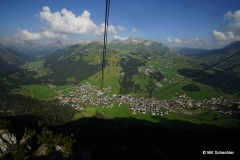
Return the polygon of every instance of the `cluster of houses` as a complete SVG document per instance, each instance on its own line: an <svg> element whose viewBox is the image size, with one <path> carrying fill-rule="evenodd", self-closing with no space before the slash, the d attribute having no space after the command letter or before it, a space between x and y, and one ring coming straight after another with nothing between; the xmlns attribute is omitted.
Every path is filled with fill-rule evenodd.
<svg viewBox="0 0 240 160"><path fill-rule="evenodd" d="M48 87L52 89L56 87L56 86L52 84L48 84Z"/></svg>
<svg viewBox="0 0 240 160"><path fill-rule="evenodd" d="M158 87L162 87L162 84L160 82L156 82L155 85Z"/></svg>
<svg viewBox="0 0 240 160"><path fill-rule="evenodd" d="M152 116L153 115L160 115L167 114L172 111L166 109L166 106L163 110L163 106L162 108L160 104L159 106L158 100L157 102L154 98L150 99L138 98L140 99L134 99L130 101L129 109L132 110L132 113L135 114L138 112L140 112L144 114L146 114L146 112L150 112Z"/></svg>
<svg viewBox="0 0 240 160"><path fill-rule="evenodd" d="M147 67L145 66L140 66L142 67L138 67L138 72L140 72L141 71L145 73L145 75L149 75L150 73L154 73L159 71L164 75L164 72L160 71L161 70L159 68L152 66ZM177 65L172 63L173 62L163 62L163 66L166 68L171 68L175 65ZM163 82L174 83L178 83L178 81L173 78L171 79L164 78L163 81ZM159 82L155 83L157 85L155 86L162 87L162 84Z"/></svg>
<svg viewBox="0 0 240 160"><path fill-rule="evenodd" d="M150 99L142 98L135 98L129 95L124 95L120 96L113 94L112 98L110 96L104 93L112 91L110 85L102 90L97 90L96 87L91 85L87 82L86 83L80 86L76 86L72 88L74 89L66 95L62 94L61 91L56 91L60 94L59 95L58 97L54 97L60 99L62 104L66 104L71 106L77 110L83 111L81 110L85 109L83 104L85 104L93 106L97 106L101 105L104 107L108 108L112 108L115 102L118 102L119 106L122 104L129 104L129 109L133 111L132 113L135 114L139 112L146 114L146 112L151 112L152 115L158 115L168 114L169 111L167 109L163 110L160 110L160 106L158 102L159 101L154 100L154 98Z"/></svg>
<svg viewBox="0 0 240 160"><path fill-rule="evenodd" d="M138 67L138 72L142 71L146 74L144 75L149 75L149 73L154 73L160 71L160 69L156 67L150 66L148 67L144 66L140 66L142 67ZM161 73L164 75L164 74L162 71Z"/></svg>
<svg viewBox="0 0 240 160"><path fill-rule="evenodd" d="M80 104L87 104L93 106L97 106L101 104L108 108L109 108L113 107L113 103L110 98L109 96L104 94L105 92L109 92L111 91L111 87L109 86L105 88L102 89L104 90L97 90L95 86L90 85L90 83L86 82L86 83L80 86L76 86L72 88L74 89L66 95L65 95L61 93L63 91L57 91L58 93L60 92L59 96L55 97L56 98L60 99L61 103L63 104L67 104L78 110L83 110L84 106Z"/></svg>
<svg viewBox="0 0 240 160"><path fill-rule="evenodd" d="M148 56L148 60L156 59L155 58L155 56L151 55L152 56Z"/></svg>
<svg viewBox="0 0 240 160"><path fill-rule="evenodd" d="M172 68L177 64L173 64L172 62L166 62L166 61L162 63L165 68Z"/></svg>
<svg viewBox="0 0 240 160"><path fill-rule="evenodd" d="M96 106L100 105L107 108L112 108L115 102L119 102L119 106L122 104L129 104L129 110L131 110L133 114L140 113L145 114L150 111L151 115L162 115L167 114L170 112L177 112L182 109L190 109L193 107L200 109L204 107L220 112L224 114L233 114L233 111L229 108L235 103L240 106L240 101L229 101L222 97L208 99L198 100L194 100L184 94L180 95L176 97L173 97L169 100L157 100L154 98L136 98L129 95L121 95L121 96L113 94L112 98L105 92L111 92L111 87L109 86L101 90L97 90L95 86L91 85L87 82L80 86L76 86L72 88L74 89L66 95L62 94L61 91L58 91L59 95L57 98L61 100L61 103L70 105L74 108L80 111L84 109L84 105Z"/></svg>
<svg viewBox="0 0 240 160"><path fill-rule="evenodd" d="M174 83L178 83L178 81L173 78L168 80L169 79L165 78L164 77L163 82Z"/></svg>
<svg viewBox="0 0 240 160"><path fill-rule="evenodd" d="M198 100L194 100L184 94L177 97L174 97L170 100L165 103L167 103L166 105L172 108L177 109L182 109L187 108L185 109L190 109L195 106L196 107L197 107L201 110L200 108L206 108L209 110L213 110L221 113L224 114L232 115L234 111L232 110L232 106L235 105L239 106L238 109L240 109L240 101L229 101L223 97L222 96L215 98L206 99Z"/></svg>

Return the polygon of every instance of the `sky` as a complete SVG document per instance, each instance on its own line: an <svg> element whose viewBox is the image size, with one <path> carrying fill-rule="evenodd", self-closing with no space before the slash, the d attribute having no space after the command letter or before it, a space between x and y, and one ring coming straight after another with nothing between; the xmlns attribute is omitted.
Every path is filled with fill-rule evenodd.
<svg viewBox="0 0 240 160"><path fill-rule="evenodd" d="M179 47L202 48L209 49L220 48L226 45L230 42L240 40L240 0L111 0L110 4L108 36L108 40L121 39L125 39L131 36L136 36L147 40L151 39L159 42L169 47ZM6 0L0 0L1 4L0 9L0 44L7 45L16 41L54 41L59 40L63 41L92 40L102 39L104 30L104 22L106 0Z"/></svg>

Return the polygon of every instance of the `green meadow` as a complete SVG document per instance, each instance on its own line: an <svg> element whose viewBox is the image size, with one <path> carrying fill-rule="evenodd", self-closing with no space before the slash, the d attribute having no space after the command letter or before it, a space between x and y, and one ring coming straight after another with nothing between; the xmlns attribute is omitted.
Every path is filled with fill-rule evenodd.
<svg viewBox="0 0 240 160"><path fill-rule="evenodd" d="M67 94L72 91L73 87L72 85L65 85L61 86L57 86L54 88L52 89L61 91L61 93L66 95Z"/></svg>
<svg viewBox="0 0 240 160"><path fill-rule="evenodd" d="M26 89L22 87L18 88L16 88L11 90L10 93L17 94L21 94L21 95L29 97L33 97L33 95L31 91Z"/></svg>
<svg viewBox="0 0 240 160"><path fill-rule="evenodd" d="M187 122L191 124L195 124L200 126L205 124L224 127L236 127L240 122L235 120L230 117L214 111L209 111L209 109L202 107L203 108L196 107L196 109L191 110L183 109L176 113L171 112L168 115L164 114L163 116L159 115L153 116L148 112L146 114L138 113L133 113L128 108L129 104L123 104L119 105L117 101L112 108L107 108L102 106L92 107L88 106L82 111L75 114L72 120L76 120L85 117L98 117L107 119L126 118L130 118L153 123L155 125L166 125L165 122L174 121L180 121ZM165 81L159 81L164 87L156 87L153 92L153 96L157 99L170 99L181 94L185 94L195 100L205 99L206 98L217 97L223 95L224 97L228 96L213 88L191 80L192 79L186 79L178 74L177 70L183 68L187 68L202 69L200 64L205 62L203 61L199 61L197 58L184 56L180 55L177 59L176 57L169 60L170 57L160 56L155 59L149 60L144 59L136 55L132 56L142 61L146 61L146 66L154 66L159 68L164 74ZM119 60L123 57L129 55L129 53L120 51L118 54L109 54L106 58L108 62L104 70L104 80L103 87L112 86L111 92L106 92L111 98L113 94L119 94L119 85L118 81L122 73L121 74L122 69L119 64ZM37 98L43 100L48 100L59 94L53 91L57 90L66 95L73 90L73 86L71 85L57 86L52 89L44 85L26 85L19 89L12 90L12 92ZM143 97L148 98L148 92L146 89L150 79L150 75L146 75L140 71L137 75L133 75L132 81L139 85L143 89L143 93L130 93L135 97ZM40 77L47 74L50 71L47 69L43 69L44 60L29 63L24 65L23 68L37 72L37 76ZM96 86L96 89L101 89L102 72L101 71L80 82L79 86L88 82L92 85ZM84 58L92 64L98 64L101 57L97 56L94 57L95 53L90 52L88 56ZM182 89L182 88L190 84L194 84L201 90L194 92L187 91ZM67 77L67 83L75 82L75 77ZM169 81L171 80L176 81L184 81L178 84ZM170 125L165 127L171 127ZM192 114L185 114L190 113Z"/></svg>
<svg viewBox="0 0 240 160"><path fill-rule="evenodd" d="M192 125L190 126L185 126L191 128L194 124L200 126L205 124L222 127L230 128L239 126L239 121L232 119L230 116L226 115L213 111L212 110L204 113L205 114L199 114L203 112L201 112L197 110L185 110L188 112L194 113L190 116L189 116L179 112L179 113L170 112L169 114L164 114L163 116L159 115L152 116L148 111L146 114L139 113L137 112L136 114L132 113L133 112L128 109L129 104L122 104L119 106L117 102L116 102L113 107L114 108L106 108L102 106L92 107L89 106L85 108L82 112L76 113L73 118L73 120L76 120L85 117L93 117L99 115L100 115L105 119L126 118L131 118L140 120L144 120L152 123L156 125L161 125L170 128L174 126L165 126L164 122L173 121L177 121L190 122Z"/></svg>
<svg viewBox="0 0 240 160"><path fill-rule="evenodd" d="M31 63L26 63L22 66L20 67L22 68L30 71L34 71L36 72L36 76L35 76L36 78L44 76L51 72L51 70L47 68L44 68L44 64L45 60L37 60L39 61L29 62Z"/></svg>
<svg viewBox="0 0 240 160"><path fill-rule="evenodd" d="M22 86L22 88L28 90L32 92L34 98L47 100L51 98L53 98L53 97L58 95L57 93L53 92L53 90L47 86L43 85L24 85L26 86Z"/></svg>
<svg viewBox="0 0 240 160"><path fill-rule="evenodd" d="M121 67L115 65L118 63L119 59L120 58L115 55L111 55L108 59L108 65L105 67L104 72L104 80L103 87L112 86L111 91L110 93L106 93L111 95L114 94L118 94L119 87L118 86L118 81L120 77L120 73ZM92 85L96 86L98 88L96 89L101 89L102 72L101 71L90 77L86 80L83 81L79 84L82 84L86 82L88 82Z"/></svg>
<svg viewBox="0 0 240 160"><path fill-rule="evenodd" d="M30 84L32 85L25 85L20 87L22 88L19 88L11 90L11 93L22 94L20 95L28 96L42 100L49 100L53 98L59 94L55 92L54 91L54 90L58 90L62 92L60 93L67 94L72 91L72 86L70 85L58 86L54 88L49 88L48 86L44 85L36 85Z"/></svg>

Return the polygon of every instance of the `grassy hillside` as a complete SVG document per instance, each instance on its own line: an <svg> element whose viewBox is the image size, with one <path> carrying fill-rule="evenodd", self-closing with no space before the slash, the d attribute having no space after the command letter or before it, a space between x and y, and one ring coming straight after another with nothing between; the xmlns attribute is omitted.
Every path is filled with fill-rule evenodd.
<svg viewBox="0 0 240 160"><path fill-rule="evenodd" d="M230 134L231 141L225 132L217 132L216 130L230 131L239 128L240 124L239 120L239 86L240 82L237 76L238 69L234 68L234 72L224 72L218 76L212 75L223 70L222 66L216 66L190 79L190 76L211 65L213 61L193 56L179 55L160 43L149 41L143 41L138 43L116 42L108 45L106 60L104 71L103 96L101 91L102 71L102 61L101 57L102 49L102 43L96 42L85 45L75 45L64 49L43 59L29 63L25 63L21 68L1 68L0 77L1 89L8 88L0 93L0 105L1 115L13 119L19 130L23 131L26 126L24 121L34 126L45 123L58 133L67 133L78 140L73 151L83 155L90 148L92 155L109 155L108 159L117 159L110 152L119 155L128 152L125 156L136 154L138 158L135 157L131 159L149 159L153 154L141 156L137 153L144 153L147 149L159 147L159 151L172 155L177 151L179 156L184 158L191 151L192 155L201 154L203 150L212 150L214 145L214 150L224 150L218 146L234 150L236 134ZM200 80L209 76L213 76L204 82ZM22 121L23 129L18 125ZM168 101L157 101L159 99ZM157 149L156 154L160 154ZM142 148L136 151L138 147ZM169 156L170 159L175 157Z"/></svg>
<svg viewBox="0 0 240 160"><path fill-rule="evenodd" d="M113 107L114 108L106 108L101 106L99 107L88 107L84 109L81 113L76 113L73 118L73 120L76 120L80 118L89 117L97 117L101 119L105 119L126 118L131 118L139 120L144 120L155 124L156 125L160 125L169 128L175 128L175 126L167 126L165 123L164 125L165 121L173 120L171 121L178 120L188 122L198 125L201 125L206 124L220 127L233 128L238 126L239 125L239 121L233 119L229 116L214 112L215 111L210 111L206 112L203 114L199 114L199 110L183 110L179 113L176 113L172 112L168 114L165 114L162 116L159 115L153 116L148 112L145 114L140 113L134 114L128 109L129 104L123 104L119 105L118 103L115 103ZM184 114L180 114L185 112L193 113L192 114L192 116L188 116ZM130 124L124 124L125 127L130 126L132 125ZM216 116L220 117L216 120L214 120L214 119ZM190 126L186 126L184 127L188 127L192 128ZM138 125L142 125L144 124L140 124Z"/></svg>
<svg viewBox="0 0 240 160"><path fill-rule="evenodd" d="M191 75L213 64L213 60L211 58L207 60L203 57L180 55L172 51L167 47L160 43L145 40L140 43L113 42L108 45L107 49L106 66L104 70L104 87L111 86L112 88L110 95L115 94L131 94L138 97L144 96L145 97L153 96L159 99L168 99L184 93L188 96L194 99L201 99L215 97L220 96L218 95L234 98L238 97L237 91L230 92L226 91L238 88L226 87L226 84L232 84L229 82L225 82L218 86L212 80L203 82L195 79L197 78L186 78L190 75L184 75L181 71L187 68L192 69ZM41 78L46 83L50 83L58 86L63 85L72 84L76 85L85 83L87 81L96 86L100 89L102 77L102 44L98 42L93 42L85 45L80 44L69 47L47 57L43 60L25 64L23 68L31 71L35 71L36 73L35 77ZM222 71L226 65L232 66L237 63L237 58L218 65L210 69L205 71L203 78L214 74L218 71ZM230 80L237 79L239 67L236 67L227 73L219 74L219 77L231 77ZM198 89L198 91L192 91L185 88L190 85L195 85ZM156 70L150 72L151 68ZM183 80L185 80L179 84L177 83ZM216 57L212 58L216 61Z"/></svg>

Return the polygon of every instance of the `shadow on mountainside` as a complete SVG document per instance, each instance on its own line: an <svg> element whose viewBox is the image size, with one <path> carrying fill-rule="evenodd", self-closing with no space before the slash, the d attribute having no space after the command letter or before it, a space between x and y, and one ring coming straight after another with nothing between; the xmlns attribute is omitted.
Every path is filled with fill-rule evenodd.
<svg viewBox="0 0 240 160"><path fill-rule="evenodd" d="M240 146L240 138L238 128L231 128L231 129L204 124L200 125L184 121L163 119L163 123L153 123L143 120L139 120L132 118L99 119L94 117L89 118L83 118L73 121L61 126L52 127L57 132L64 132L67 134L73 133L78 143L76 144L90 151L91 151L93 159L139 159L183 159L191 159L199 156L207 157L201 152L206 151L235 151L235 156L239 156ZM228 156L222 155L215 155L211 158L229 158ZM91 146L95 146L95 150L91 148Z"/></svg>
<svg viewBox="0 0 240 160"><path fill-rule="evenodd" d="M164 119L163 123L152 123L144 120L140 120L132 118L99 119L97 117L83 118L59 126L47 127L57 133L64 133L68 135L73 134L73 138L77 141L72 149L75 154L74 159L83 159L87 157L93 159L150 159L210 159L237 159L240 155L240 132L237 127L235 128L226 128L204 124L200 125L184 121L176 120L168 120ZM25 126L35 121L36 117L28 115L29 116L17 116L11 119L11 130L14 130L14 125L17 125L18 130L24 130ZM234 155L204 155L202 151L234 151ZM27 121L31 119L32 121Z"/></svg>

